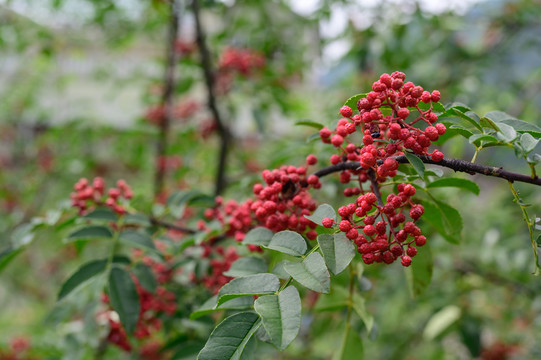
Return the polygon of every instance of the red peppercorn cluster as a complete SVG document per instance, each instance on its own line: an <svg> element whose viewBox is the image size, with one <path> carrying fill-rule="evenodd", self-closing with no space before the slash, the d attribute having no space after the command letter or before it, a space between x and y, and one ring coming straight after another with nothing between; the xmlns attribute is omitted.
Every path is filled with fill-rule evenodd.
<svg viewBox="0 0 541 360"><path fill-rule="evenodd" d="M124 207L121 203L122 199L129 200L134 196L130 186L122 179L117 181L117 186L109 189L105 193L105 181L100 177L95 177L90 185L89 181L85 178L81 178L74 186L75 192L71 193L70 197L72 201L72 206L78 208L80 215L84 215L89 207L93 205L103 205L108 207L118 214L123 215L126 211Z"/></svg>
<svg viewBox="0 0 541 360"><path fill-rule="evenodd" d="M319 189L321 185L317 176L313 175L307 175L307 167L296 167L291 165L281 167L280 169L266 170L262 172L264 183L255 184L252 190L257 199L249 199L241 205L234 201L228 201L222 211L221 207L223 200L217 197L217 207L213 209L207 209L205 215L207 219L217 219L227 228L226 235L235 237L238 242L242 241L246 233L254 227L258 225L266 227L274 232L290 230L302 233L306 232L306 236L313 241L318 235L313 229L318 226L303 216L310 215L316 208L316 203L307 190L311 188ZM313 155L308 155L306 162L307 166L313 165L317 163L317 158Z"/></svg>
<svg viewBox="0 0 541 360"><path fill-rule="evenodd" d="M142 340L152 338L153 334L162 329L162 322L159 317L162 313L171 316L177 311L176 296L173 292L167 290L163 285L170 280L172 273L165 264L157 262L149 257L143 257L143 263L151 268L159 284L153 293L142 287L138 279L132 275L139 296L140 308L139 318L134 333L135 338ZM132 347L126 334L118 318L110 312L106 314L110 329L107 337L110 342L127 351L131 351ZM102 299L104 303L109 304L109 299L107 295L103 294Z"/></svg>
<svg viewBox="0 0 541 360"><path fill-rule="evenodd" d="M224 275L223 273L229 270L231 266L239 257L234 247L231 246L225 249L221 246L212 247L210 244L203 244L204 249L203 258L210 258L210 272L204 275L199 281L210 291L214 294L217 294L220 288L231 280L232 278ZM192 281L197 281L194 274L193 276Z"/></svg>
<svg viewBox="0 0 541 360"><path fill-rule="evenodd" d="M332 131L326 127L320 130L320 136L323 142L330 143L340 150L340 154L331 156L331 162L335 164L345 161L359 161L363 170L374 169L381 178L395 176L398 164L391 156L402 155L405 148L417 154L430 155L434 161L441 161L444 154L437 150L428 154L428 149L432 142L438 140L439 136L444 134L447 128L441 123L435 124L438 119L437 115L432 111L434 103L440 101L440 93L436 90L431 93L410 82L405 82L405 73L395 71L392 75L383 74L378 81L373 83L371 92L357 102L358 114L354 114L353 110L348 106L344 106L339 110L343 118L339 120L336 129ZM362 137L359 145L350 140L349 136L359 131ZM419 106L420 101L430 105L428 110L422 110ZM412 125L423 122L428 126L423 130ZM416 110L418 116L411 116L410 108ZM357 175L363 172L352 172Z"/></svg>
<svg viewBox="0 0 541 360"><path fill-rule="evenodd" d="M27 337L21 336L17 336L10 339L9 344L9 349L0 349L0 359L5 360L30 360L37 359L36 357L32 356L28 353L30 349L30 341Z"/></svg>
<svg viewBox="0 0 541 360"><path fill-rule="evenodd" d="M188 99L175 104L172 108L171 113L171 117L175 120L184 121L192 117L195 113L199 111L201 107L201 103L194 99ZM145 112L144 119L151 124L157 125L158 126L162 125L166 115L165 108L165 104L158 104L149 107Z"/></svg>
<svg viewBox="0 0 541 360"><path fill-rule="evenodd" d="M265 65L265 58L260 52L250 49L242 49L231 47L227 47L221 55L219 61L219 72L237 72L246 76L255 70L263 68Z"/></svg>
<svg viewBox="0 0 541 360"><path fill-rule="evenodd" d="M400 258L402 265L408 267L411 263L411 258L417 254L417 247L423 246L426 242L426 237L421 234L421 230L415 224L425 212L422 205L414 203L411 198L416 192L414 185L401 183L397 187L398 191L397 195L392 193L387 196L385 204L378 204L377 196L372 192L368 192L358 197L356 201L338 209L341 221L336 224L333 219L327 218L323 219L322 223L324 227L330 228L336 225L340 231L345 233L346 237L353 241L366 264L371 264L375 262L389 264ZM406 210L409 206L409 217L412 221L407 221Z"/></svg>

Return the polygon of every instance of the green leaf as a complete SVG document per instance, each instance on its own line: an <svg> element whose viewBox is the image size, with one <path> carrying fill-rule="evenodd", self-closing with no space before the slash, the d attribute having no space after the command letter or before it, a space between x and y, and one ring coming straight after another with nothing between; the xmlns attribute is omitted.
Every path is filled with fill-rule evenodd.
<svg viewBox="0 0 541 360"><path fill-rule="evenodd" d="M492 111L485 114L484 117L485 117L496 122L500 122L504 120L516 119L514 117L504 112L495 110L497 111Z"/></svg>
<svg viewBox="0 0 541 360"><path fill-rule="evenodd" d="M467 190L477 195L480 193L480 189L478 185L474 182L466 179L458 178L441 178L443 179L438 179L428 184L427 183L427 188L446 187L455 187Z"/></svg>
<svg viewBox="0 0 541 360"><path fill-rule="evenodd" d="M130 334L134 331L139 317L140 307L139 297L134 283L129 273L124 269L113 267L109 276L109 295L112 307L118 314L121 322L126 332Z"/></svg>
<svg viewBox="0 0 541 360"><path fill-rule="evenodd" d="M504 123L499 123L498 125L500 129L500 131L496 133L496 136L501 140L507 142L512 142L518 135L514 128L511 126Z"/></svg>
<svg viewBox="0 0 541 360"><path fill-rule="evenodd" d="M279 290L280 286L279 280L274 274L266 273L261 273L233 279L219 290L217 306L218 306L231 299L238 297L252 295L257 295L272 294Z"/></svg>
<svg viewBox="0 0 541 360"><path fill-rule="evenodd" d="M157 250L150 236L143 232L132 230L124 230L120 235L120 241L128 245L152 251L157 251Z"/></svg>
<svg viewBox="0 0 541 360"><path fill-rule="evenodd" d="M540 247L541 247L541 234L537 237L536 242L537 246Z"/></svg>
<svg viewBox="0 0 541 360"><path fill-rule="evenodd" d="M423 221L430 223L435 229L439 233L449 242L453 244L457 244L460 243L460 234L454 234L452 235L448 234L446 229L443 223L443 214L441 214L441 211L433 202L423 201L423 205L425 209L425 211L422 217Z"/></svg>
<svg viewBox="0 0 541 360"><path fill-rule="evenodd" d="M320 130L324 127L324 125L313 121L307 120L301 120L294 123L298 126L300 125L312 127L317 129Z"/></svg>
<svg viewBox="0 0 541 360"><path fill-rule="evenodd" d="M357 108L357 103L361 98L366 97L367 94L365 93L360 93L362 94L358 94L351 97L344 103L344 106L348 106L353 110L355 111Z"/></svg>
<svg viewBox="0 0 541 360"><path fill-rule="evenodd" d="M222 321L213 331L204 347L199 354L197 360L239 360L244 352L246 345L252 336L257 330L261 324L260 318L257 314L250 312L243 312L231 316Z"/></svg>
<svg viewBox="0 0 541 360"><path fill-rule="evenodd" d="M425 166L421 159L420 159L412 153L404 152L404 154L409 162L422 179L425 175Z"/></svg>
<svg viewBox="0 0 541 360"><path fill-rule="evenodd" d="M194 360L203 347L205 343L201 341L187 341L179 344L178 348L172 357L172 360Z"/></svg>
<svg viewBox="0 0 541 360"><path fill-rule="evenodd" d="M463 226L463 221L461 216L459 212L454 208L446 203L436 200L436 206L440 209L442 216L443 224L447 234L460 238L460 236Z"/></svg>
<svg viewBox="0 0 541 360"><path fill-rule="evenodd" d="M332 360L349 360L353 359L358 360L362 360L364 357L364 351L362 341L358 334L352 329L350 324L346 323L340 347L337 352L334 353Z"/></svg>
<svg viewBox="0 0 541 360"><path fill-rule="evenodd" d="M539 143L539 139L535 139L531 134L527 133L523 133L520 138L520 143L526 153L529 153L534 150L538 143Z"/></svg>
<svg viewBox="0 0 541 360"><path fill-rule="evenodd" d="M261 273L266 273L268 269L268 265L263 259L256 257L242 257L234 262L231 266L229 270L223 273L225 275L231 277L239 277Z"/></svg>
<svg viewBox="0 0 541 360"><path fill-rule="evenodd" d="M15 249L10 247L5 250L1 252L0 253L0 271L2 271L17 255L23 251L23 247Z"/></svg>
<svg viewBox="0 0 541 360"><path fill-rule="evenodd" d="M356 249L351 240L346 237L344 233L337 233L339 234L330 235L324 234L318 236L317 240L324 257L325 262L332 273L336 275L343 271L349 264L354 257L356 252Z"/></svg>
<svg viewBox="0 0 541 360"><path fill-rule="evenodd" d="M432 279L433 267L433 260L429 245L425 245L419 248L416 256L412 259L412 263L409 268L404 268L406 272L406 276L411 297L414 298L422 294L428 287Z"/></svg>
<svg viewBox="0 0 541 360"><path fill-rule="evenodd" d="M275 250L289 255L296 256L302 256L307 250L307 246L306 242L303 237L299 234L292 231L286 230L277 233L273 236L269 244L265 247L269 249Z"/></svg>
<svg viewBox="0 0 541 360"><path fill-rule="evenodd" d="M447 128L450 130L455 131L462 136L466 138L470 138L473 134L471 131L459 125L452 125Z"/></svg>
<svg viewBox="0 0 541 360"><path fill-rule="evenodd" d="M232 299L223 303L218 307L217 302L218 296L216 295L209 299L202 305L190 315L190 320L194 320L200 317L213 313L217 311L228 310L243 310L252 307L254 301L253 297L241 297Z"/></svg>
<svg viewBox="0 0 541 360"><path fill-rule="evenodd" d="M342 309L348 307L349 303L348 299L349 297L349 293L348 289L333 283L329 293L324 295L319 296L315 305L314 310L319 312L330 311L337 311Z"/></svg>
<svg viewBox="0 0 541 360"><path fill-rule="evenodd" d="M133 269L134 274L143 288L153 293L155 291L158 284L152 271L151 268L139 262Z"/></svg>
<svg viewBox="0 0 541 360"><path fill-rule="evenodd" d="M352 306L354 310L364 323L368 333L372 331L374 324L374 319L372 315L368 312L365 306L365 299L357 293L354 293L353 296Z"/></svg>
<svg viewBox="0 0 541 360"><path fill-rule="evenodd" d="M462 103L458 102L455 102L448 104L444 107L448 110L455 109L464 113L471 110L468 106Z"/></svg>
<svg viewBox="0 0 541 360"><path fill-rule="evenodd" d="M536 138L540 138L541 136L541 128L534 124L526 122L521 120L515 119L504 119L506 120L502 120L499 122L510 126L514 128L516 132L524 133L528 133L535 137Z"/></svg>
<svg viewBox="0 0 541 360"><path fill-rule="evenodd" d="M486 117L482 117L480 120L480 124L484 127L492 129L496 131L500 131L500 129L498 125L491 119Z"/></svg>
<svg viewBox="0 0 541 360"><path fill-rule="evenodd" d="M260 296L254 303L254 309L260 316L264 327L267 333L270 337L271 343L283 351L295 338L299 331L301 323L301 300L297 289L293 286L289 286L277 295Z"/></svg>
<svg viewBox="0 0 541 360"><path fill-rule="evenodd" d="M475 119L471 117L476 114L470 111L463 112L459 110L460 109L456 107L454 108L448 109L445 113L441 115L442 119L444 117L458 117L467 121L468 122L480 131L481 131L482 133L483 129L479 122L475 120Z"/></svg>
<svg viewBox="0 0 541 360"><path fill-rule="evenodd" d="M433 340L441 334L453 324L461 317L461 310L458 306L454 305L448 305L436 313L430 318L425 327L423 334L424 339L429 341Z"/></svg>
<svg viewBox="0 0 541 360"><path fill-rule="evenodd" d="M299 283L309 289L322 293L328 293L330 290L330 275L325 265L324 259L318 252L314 252L306 257L302 262L285 262L284 265L285 270Z"/></svg>
<svg viewBox="0 0 541 360"><path fill-rule="evenodd" d="M99 208L85 215L83 218L93 220L100 220L116 222L118 219L117 215L110 209L108 208Z"/></svg>
<svg viewBox="0 0 541 360"><path fill-rule="evenodd" d="M83 239L102 238L111 238L113 234L112 234L111 230L107 227L101 226L88 226L77 230L69 235L68 236L67 241L71 241Z"/></svg>
<svg viewBox="0 0 541 360"><path fill-rule="evenodd" d="M468 140L470 144L475 144L476 146L480 146L483 141L492 142L499 142L499 140L495 137L490 135L482 134L477 134L470 136Z"/></svg>
<svg viewBox="0 0 541 360"><path fill-rule="evenodd" d="M258 227L253 229L248 232L243 240L243 244L250 244L262 246L265 246L269 244L273 236L273 232L266 228L262 227Z"/></svg>
<svg viewBox="0 0 541 360"><path fill-rule="evenodd" d="M322 220L325 218L330 218L336 221L337 219L336 213L332 206L328 204L321 204L315 211L312 215L308 216L305 215L306 218L319 225L322 225Z"/></svg>
<svg viewBox="0 0 541 360"><path fill-rule="evenodd" d="M69 294L69 293L95 276L103 272L106 268L107 260L103 259L104 260L96 260L88 262L80 267L79 269L66 280L62 286L58 295L58 300L60 300Z"/></svg>

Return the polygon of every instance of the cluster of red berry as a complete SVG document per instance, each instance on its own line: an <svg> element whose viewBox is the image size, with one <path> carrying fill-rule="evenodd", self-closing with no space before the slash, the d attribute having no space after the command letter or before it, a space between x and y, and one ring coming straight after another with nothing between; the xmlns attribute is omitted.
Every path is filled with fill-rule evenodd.
<svg viewBox="0 0 541 360"><path fill-rule="evenodd" d="M222 53L219 60L219 71L228 71L237 72L246 76L250 74L254 70L263 68L266 62L264 57L261 53L251 49L242 49L231 47L227 47Z"/></svg>
<svg viewBox="0 0 541 360"><path fill-rule="evenodd" d="M308 229L306 233L307 237L312 240L317 237L317 233L313 230L317 225L307 219L304 215L310 215L316 208L316 203L307 190L311 188L319 189L321 185L317 176L313 175L307 175L307 167L317 164L317 158L313 155L308 155L306 162L306 167L283 166L279 169L262 171L263 183L254 184L253 192L257 199L250 199L240 204L234 201L228 201L222 209L223 199L217 198L217 208L206 210L205 215L207 219L218 219L227 229L226 235L235 237L238 242L242 241L246 233L255 226L262 225L275 232L290 230L303 233ZM251 250L256 250L253 246Z"/></svg>
<svg viewBox="0 0 541 360"><path fill-rule="evenodd" d="M80 215L84 215L89 207L93 205L103 205L110 208L119 215L123 215L126 211L124 207L120 202L122 198L128 200L134 196L130 186L122 179L117 181L117 186L108 189L105 200L102 199L106 193L105 190L105 181L100 176L93 179L92 184L85 178L81 178L74 186L75 192L71 193L70 197L72 201L72 206L78 208Z"/></svg>
<svg viewBox="0 0 541 360"><path fill-rule="evenodd" d="M220 288L231 280L233 278L224 275L224 272L228 271L233 263L240 257L233 246L231 246L225 249L221 246L216 246L214 247L209 244L204 244L203 247L204 251L201 257L210 259L210 273L204 274L200 280L196 278L195 274L192 274L192 282L201 282L208 290L214 294L217 294Z"/></svg>
<svg viewBox="0 0 541 360"><path fill-rule="evenodd" d="M160 314L171 316L177 311L176 297L174 293L166 289L163 285L170 280L172 273L165 264L159 263L149 257L143 257L142 262L151 268L159 284L153 292L144 288L136 277L132 275L139 296L140 308L139 318L134 333L135 338L141 340L145 340L153 338L153 334L161 330L162 324ZM118 318L110 312L106 313L110 329L107 337L108 341L127 351L131 351L132 346ZM104 303L109 304L109 299L107 295L103 294L102 299Z"/></svg>
<svg viewBox="0 0 541 360"><path fill-rule="evenodd" d="M37 358L32 356L28 352L30 349L30 342L28 338L23 336L18 336L11 339L9 345L9 349L3 350L5 349L0 349L0 359L5 360L32 360Z"/></svg>
<svg viewBox="0 0 541 360"><path fill-rule="evenodd" d="M199 101L192 99L188 99L174 105L172 108L171 115L174 120L187 120L197 112L202 107ZM149 107L146 111L144 118L145 120L152 124L159 126L163 123L166 115L165 110L165 104L159 104Z"/></svg>
<svg viewBox="0 0 541 360"><path fill-rule="evenodd" d="M339 120L334 131L324 127L319 133L323 143L330 143L340 150L339 154L331 155L330 162L335 165L347 161L358 161L360 165L359 169L346 170L341 173L340 180L344 184L358 180L358 185L344 189L344 196L355 196L361 194L355 202L340 208L338 212L342 219L337 226L350 239L354 241L366 264L377 262L392 263L401 256L403 266L410 266L412 257L418 252L415 246L422 246L427 241L415 223L424 212L422 205L413 203L411 198L416 192L414 185L398 184L398 194L390 194L385 204L376 196L374 186L390 177L396 176L399 163L394 157L403 154L406 148L419 155L430 155L433 161L442 161L443 155L438 149L428 153L428 147L447 131L442 123L435 124L439 117L433 112L433 103L441 100L439 91L429 92L411 82L404 83L406 75L400 71L392 74L383 74L378 81L373 83L371 92L357 102L358 114L354 114L353 110L345 105L339 110L343 118ZM361 185L372 177L375 180L372 185L373 192L365 192ZM358 131L362 133L359 145L348 137ZM325 219L324 226L331 227L335 224L332 219ZM411 221L406 222L405 207L411 207L409 214ZM419 106L420 102L430 104L427 110L422 110ZM412 125L425 122L424 130ZM419 113L414 116L410 109ZM402 230L397 228L404 222ZM414 238L408 241L408 237Z"/></svg>
<svg viewBox="0 0 541 360"><path fill-rule="evenodd" d="M353 241L366 264L377 262L392 263L400 257L402 265L408 267L411 263L411 258L417 254L417 248L413 245L422 246L426 243L426 237L421 234L421 230L414 224L425 213L422 205L413 203L411 198L416 192L414 185L401 183L397 186L398 194L388 194L385 204L378 204L377 196L372 192L368 192L358 197L356 201L338 209L341 221L336 224L333 219L327 218L323 219L322 223L324 227L330 228L337 224L339 230L345 233L346 237ZM413 220L407 222L405 211L406 206L410 206L409 216ZM404 224L400 230L400 224Z"/></svg>

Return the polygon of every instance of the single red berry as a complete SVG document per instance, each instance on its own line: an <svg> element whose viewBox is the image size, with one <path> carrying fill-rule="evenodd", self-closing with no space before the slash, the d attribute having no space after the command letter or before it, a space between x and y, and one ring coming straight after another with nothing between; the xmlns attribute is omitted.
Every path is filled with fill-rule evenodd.
<svg viewBox="0 0 541 360"><path fill-rule="evenodd" d="M398 117L402 119L406 119L409 115L410 112L409 109L405 108L400 108L397 113Z"/></svg>
<svg viewBox="0 0 541 360"><path fill-rule="evenodd" d="M336 147L340 147L341 144L342 146L343 141L343 137L339 135L334 135L331 139L331 141L332 145Z"/></svg>
<svg viewBox="0 0 541 360"><path fill-rule="evenodd" d="M413 257L417 254L417 248L416 248L412 246L411 246L409 247L408 247L406 252L408 256Z"/></svg>
<svg viewBox="0 0 541 360"><path fill-rule="evenodd" d="M440 101L441 95L439 91L438 90L434 90L431 95L431 99L433 102L437 102Z"/></svg>
<svg viewBox="0 0 541 360"><path fill-rule="evenodd" d="M321 138L325 139L330 137L332 134L331 130L325 127L321 129L319 133Z"/></svg>
<svg viewBox="0 0 541 360"><path fill-rule="evenodd" d="M439 123L435 125L435 127L437 130L439 135L441 135L445 134L446 130L446 128L444 124Z"/></svg>
<svg viewBox="0 0 541 360"><path fill-rule="evenodd" d="M340 114L344 117L348 118L352 116L353 114L353 113L352 109L348 106L343 106L340 110Z"/></svg>
<svg viewBox="0 0 541 360"><path fill-rule="evenodd" d="M311 230L307 232L306 235L309 240L315 240L317 237L317 232L313 230Z"/></svg>
<svg viewBox="0 0 541 360"><path fill-rule="evenodd" d="M415 237L415 244L420 247L426 244L426 237L422 235L420 235Z"/></svg>
<svg viewBox="0 0 541 360"><path fill-rule="evenodd" d="M315 175L311 174L313 175L310 175L307 179L308 184L313 185L317 184L319 182L319 178Z"/></svg>
<svg viewBox="0 0 541 360"><path fill-rule="evenodd" d="M340 231L344 232L348 232L352 227L349 221L347 220L342 220L339 225L339 227Z"/></svg>
<svg viewBox="0 0 541 360"><path fill-rule="evenodd" d="M316 156L312 154L311 154L307 156L306 160L306 164L309 165L314 165L316 164L318 160Z"/></svg>
<svg viewBox="0 0 541 360"><path fill-rule="evenodd" d="M445 155L441 152L437 150L436 150L432 153L431 158L432 160L436 162L439 162L443 160L444 156Z"/></svg>
<svg viewBox="0 0 541 360"><path fill-rule="evenodd" d="M401 264L405 267L409 267L411 265L412 261L411 257L407 256L403 256L401 262Z"/></svg>
<svg viewBox="0 0 541 360"><path fill-rule="evenodd" d="M326 218L322 219L322 226L326 228L331 228L333 226L334 220L330 218Z"/></svg>

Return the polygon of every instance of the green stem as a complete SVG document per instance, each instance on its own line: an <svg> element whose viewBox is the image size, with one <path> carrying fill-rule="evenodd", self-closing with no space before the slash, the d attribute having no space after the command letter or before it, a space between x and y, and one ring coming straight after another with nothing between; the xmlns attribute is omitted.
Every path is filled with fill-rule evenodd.
<svg viewBox="0 0 541 360"><path fill-rule="evenodd" d="M277 294L283 290L288 286L290 285L293 279L291 276L290 276L288 280L284 283L276 293Z"/></svg>
<svg viewBox="0 0 541 360"><path fill-rule="evenodd" d="M476 147L476 149L473 157L471 161L471 163L475 163L476 160L479 153L482 148L483 147Z"/></svg>
<svg viewBox="0 0 541 360"><path fill-rule="evenodd" d="M535 260L535 269L533 273L536 276L541 276L541 269L539 265L539 262L536 242L534 238L534 234L533 229L534 225L531 221L529 217L527 212L526 207L522 202L520 198L518 193L514 187L512 182L510 180L508 183L511 190L513 194L514 198L517 203L521 208L524 219L528 227L530 238L531 243Z"/></svg>
<svg viewBox="0 0 541 360"><path fill-rule="evenodd" d="M535 168L535 164L529 163L529 166L531 170L531 178L533 179L537 178L537 176Z"/></svg>
<svg viewBox="0 0 541 360"><path fill-rule="evenodd" d="M106 266L105 273L107 279L111 270L114 257L118 249L119 245L119 239L121 231L123 225L123 221L122 217L121 217L116 224L117 228L114 232L111 246L111 250L108 257Z"/></svg>
<svg viewBox="0 0 541 360"><path fill-rule="evenodd" d="M351 263L349 265L350 274L348 302L348 307L347 311L346 324L347 327L350 326L351 315L353 306L353 296L355 280L356 273Z"/></svg>
<svg viewBox="0 0 541 360"><path fill-rule="evenodd" d="M311 254L320 249L319 244L318 244L316 245L312 248L310 250L307 254L302 256L303 260L304 259L310 255Z"/></svg>

